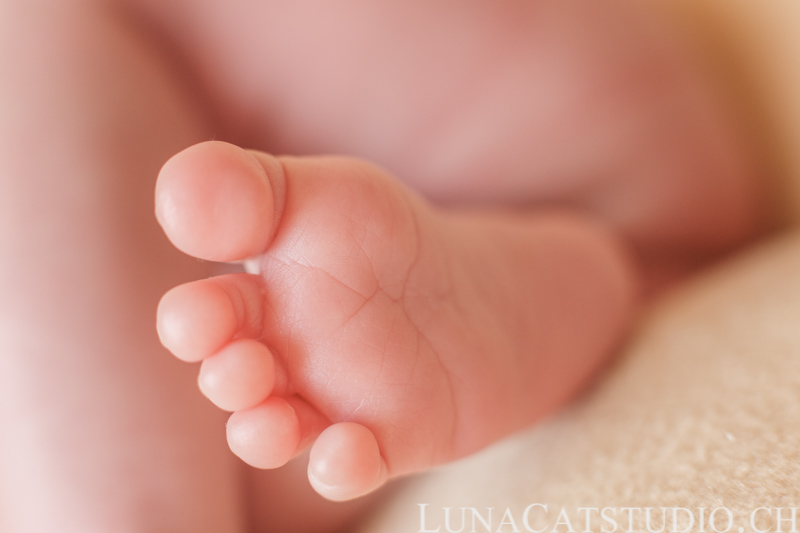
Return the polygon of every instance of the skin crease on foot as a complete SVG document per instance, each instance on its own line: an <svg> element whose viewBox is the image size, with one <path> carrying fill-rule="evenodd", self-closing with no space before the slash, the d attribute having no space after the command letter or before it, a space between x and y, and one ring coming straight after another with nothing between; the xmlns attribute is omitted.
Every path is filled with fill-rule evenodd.
<svg viewBox="0 0 800 533"><path fill-rule="evenodd" d="M613 235L595 221L561 213L523 215L462 213L436 210L377 167L348 158L276 158L215 141L191 147L170 160L161 171L156 192L158 219L174 244L189 255L220 262L254 258L262 273L228 275L182 285L165 295L159 309L159 330L163 343L180 359L202 362L199 387L218 407L234 411L227 425L230 448L249 464L262 468L277 468L311 445L308 476L316 491L328 498L341 501L372 491L390 477L416 471L469 454L545 415L573 394L608 354L625 329L634 306L636 280L626 252Z"/></svg>

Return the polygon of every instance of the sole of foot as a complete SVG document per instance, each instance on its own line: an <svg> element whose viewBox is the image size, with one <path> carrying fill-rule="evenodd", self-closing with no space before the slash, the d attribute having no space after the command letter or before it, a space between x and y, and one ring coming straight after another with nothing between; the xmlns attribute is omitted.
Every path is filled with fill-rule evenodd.
<svg viewBox="0 0 800 533"><path fill-rule="evenodd" d="M614 234L592 219L564 212L447 211L434 208L383 171L360 160L345 158L280 158L211 141L190 148L173 157L161 170L156 192L156 214L169 239L185 253L208 261L247 261L257 273L231 274L181 285L165 295L159 307L158 328L163 344L182 360L201 363L199 389L220 408L233 411L227 427L230 448L247 463L260 468L276 468L311 446L308 475L313 487L328 499L345 500L370 492L390 478L417 471L470 454L552 412L580 389L612 352L627 328L636 303L636 277L627 253Z"/></svg>

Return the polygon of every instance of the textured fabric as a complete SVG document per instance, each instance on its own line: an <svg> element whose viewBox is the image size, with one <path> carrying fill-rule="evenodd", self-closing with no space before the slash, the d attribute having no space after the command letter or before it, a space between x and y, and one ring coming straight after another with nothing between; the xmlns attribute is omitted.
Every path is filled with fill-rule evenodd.
<svg viewBox="0 0 800 533"><path fill-rule="evenodd" d="M663 507L686 507L695 516L692 531L701 531L697 520L719 507L731 512L735 520L730 531L751 531L751 514L758 529L777 531L776 518L783 518L782 531L791 531L790 510L776 510L800 505L800 232L782 237L716 267L657 302L623 354L577 403L549 420L478 455L398 485L396 494L361 529L370 532L446 531L444 507L451 507L451 531L487 531L480 520L472 524L473 507L495 531L515 531L508 519L501 527L501 517L508 509L518 530L526 532L522 514L530 504L549 505L529 510L531 528L569 532L567 524L555 524L563 507L574 531L586 531L585 515L591 515L589 531L611 530L611 522L603 522L591 511L578 511L578 507L613 508L619 521L616 531L647 531L644 507L655 507L649 529L659 530ZM728 519L721 510L715 521L718 531L727 528ZM461 508L466 508L467 525L461 529ZM641 511L620 511L627 506Z"/></svg>

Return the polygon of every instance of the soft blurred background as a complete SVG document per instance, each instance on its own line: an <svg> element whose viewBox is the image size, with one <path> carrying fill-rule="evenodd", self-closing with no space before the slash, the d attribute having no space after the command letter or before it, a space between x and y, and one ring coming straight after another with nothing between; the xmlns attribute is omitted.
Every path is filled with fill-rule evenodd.
<svg viewBox="0 0 800 533"><path fill-rule="evenodd" d="M743 104L749 104L750 108L744 111L750 116L752 131L760 142L778 180L776 197L788 220L796 222L800 219L800 34L800 4L789 0L762 2L735 0L723 2L696 2L683 0L676 2L664 2L665 7L674 11L684 22L695 38L706 46L720 75L726 79Z"/></svg>

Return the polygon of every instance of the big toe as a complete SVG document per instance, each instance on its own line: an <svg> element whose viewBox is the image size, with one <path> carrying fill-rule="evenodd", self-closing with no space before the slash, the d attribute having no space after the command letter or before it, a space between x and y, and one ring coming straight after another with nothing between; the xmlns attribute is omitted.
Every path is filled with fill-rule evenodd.
<svg viewBox="0 0 800 533"><path fill-rule="evenodd" d="M272 157L253 153L223 142L211 141L192 146L172 157L164 166L159 175L156 191L156 215L166 234L177 248L190 255L204 259L218 261L236 261L257 255L264 251L272 235L279 213L281 201L275 199L282 190L283 176L281 164Z"/></svg>

